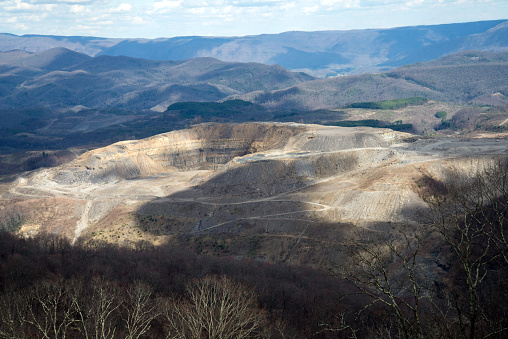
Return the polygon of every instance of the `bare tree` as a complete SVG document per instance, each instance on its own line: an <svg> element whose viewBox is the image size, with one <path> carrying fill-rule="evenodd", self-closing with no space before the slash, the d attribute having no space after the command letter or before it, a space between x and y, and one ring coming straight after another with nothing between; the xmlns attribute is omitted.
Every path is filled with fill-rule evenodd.
<svg viewBox="0 0 508 339"><path fill-rule="evenodd" d="M130 339L138 339L148 332L152 324L153 320L159 316L159 310L155 301L154 301L152 288L144 282L136 281L127 289L124 303L122 304L125 314L124 321L126 332L125 338Z"/></svg>
<svg viewBox="0 0 508 339"><path fill-rule="evenodd" d="M165 313L166 319L170 326L168 338L208 338L212 339L247 338L259 337L262 324L266 317L264 312L258 308L257 297L253 290L224 276L209 276L194 281L187 285L187 300L171 301L167 304Z"/></svg>
<svg viewBox="0 0 508 339"><path fill-rule="evenodd" d="M24 326L23 319L21 315L25 306L24 301L19 292L15 291L8 291L0 295L0 338L5 339L22 339L26 337L23 332Z"/></svg>
<svg viewBox="0 0 508 339"><path fill-rule="evenodd" d="M482 286L498 267L500 263L508 269L508 244L507 240L508 214L507 200L508 196L508 160L501 159L492 164L479 159L470 165L477 170L467 173L455 168L450 169L441 181L433 177L426 177L427 188L421 195L430 208L431 225L442 237L452 251L464 278L464 291L459 291L459 286L452 286L449 293L456 312L455 318L458 323L461 338L489 337L508 331L507 325L501 325L487 317L479 295Z"/></svg>
<svg viewBox="0 0 508 339"><path fill-rule="evenodd" d="M94 277L91 281L91 289L92 293L88 296L75 294L74 303L76 310L78 320L80 324L79 329L85 339L114 339L117 328L114 320L119 313L121 302L120 292L112 282L108 281L102 277Z"/></svg>
<svg viewBox="0 0 508 339"><path fill-rule="evenodd" d="M478 171L472 175L468 183L452 188L453 197L459 196L460 205L463 205L466 209L467 215L471 218L471 222L482 226L482 230L489 239L496 250L496 253L503 262L505 266L508 266L508 158L502 158L493 163L489 163L485 165ZM461 191L456 193L457 189Z"/></svg>
<svg viewBox="0 0 508 339"><path fill-rule="evenodd" d="M404 338L424 338L425 328L422 318L423 313L433 307L430 290L419 258L421 249L421 236L411 235L408 229L399 233L391 234L364 233L359 232L342 247L343 258L348 258L339 264L334 265L334 273L340 276L356 287L357 291L352 295L360 295L367 298L366 304L355 313L355 322L361 322L361 318L365 311L375 307L379 310L384 310L385 317L382 325L367 330L377 332L376 336ZM350 337L356 338L358 330L347 324L344 313L341 315L341 327L331 329L349 333ZM364 330L371 326L367 325Z"/></svg>
<svg viewBox="0 0 508 339"><path fill-rule="evenodd" d="M73 294L78 292L73 288L76 286L69 286L65 284L63 280L55 281L44 280L28 290L25 301L27 306L26 313L21 313L22 321L30 325L35 332L42 338L48 339L52 338L57 339L65 339L72 326L76 323L74 303L73 302L74 298Z"/></svg>

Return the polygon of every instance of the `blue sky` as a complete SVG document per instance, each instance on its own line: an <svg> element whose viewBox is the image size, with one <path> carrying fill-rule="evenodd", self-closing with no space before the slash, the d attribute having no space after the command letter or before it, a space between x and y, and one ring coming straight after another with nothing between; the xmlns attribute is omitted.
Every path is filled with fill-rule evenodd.
<svg viewBox="0 0 508 339"><path fill-rule="evenodd" d="M0 0L0 32L18 34L77 35L128 38L151 38L193 35L212 36L242 36L251 34L276 33L287 31L348 30L352 29L381 28L500 19L508 19L508 0L306 0L153 0Z"/></svg>

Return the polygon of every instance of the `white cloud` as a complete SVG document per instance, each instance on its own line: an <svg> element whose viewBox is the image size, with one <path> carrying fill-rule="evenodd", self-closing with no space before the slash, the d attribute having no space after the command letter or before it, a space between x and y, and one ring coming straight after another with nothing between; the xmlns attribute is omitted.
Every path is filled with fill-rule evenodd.
<svg viewBox="0 0 508 339"><path fill-rule="evenodd" d="M81 5L72 5L70 6L69 7L69 12L75 14L83 13L87 11L87 8L85 6Z"/></svg>
<svg viewBox="0 0 508 339"><path fill-rule="evenodd" d="M206 13L207 9L207 7L195 7L197 8L192 8L188 9L188 12L194 15L204 15Z"/></svg>
<svg viewBox="0 0 508 339"><path fill-rule="evenodd" d="M295 4L296 3L293 2L285 4L280 7L283 10L292 10L290 9L295 8Z"/></svg>
<svg viewBox="0 0 508 339"><path fill-rule="evenodd" d="M54 9L56 5L54 4L34 4L22 1L23 0L15 0L13 1L6 1L6 5L3 8L4 10L9 11L25 12L26 11L50 11Z"/></svg>
<svg viewBox="0 0 508 339"><path fill-rule="evenodd" d="M128 3L123 3L118 6L114 8L112 8L107 11L109 13L115 14L116 13L121 13L130 12L132 9L132 5Z"/></svg>
<svg viewBox="0 0 508 339"><path fill-rule="evenodd" d="M29 18L27 19L31 22L40 22L47 18L48 16L48 14L47 13L43 13L39 15L32 15L25 18L25 19Z"/></svg>
<svg viewBox="0 0 508 339"><path fill-rule="evenodd" d="M77 25L76 28L82 30L88 31L93 29L95 28L89 25Z"/></svg>
<svg viewBox="0 0 508 339"><path fill-rule="evenodd" d="M302 10L304 13L309 14L317 12L319 10L319 6L315 5L316 6L307 7L303 7Z"/></svg>
<svg viewBox="0 0 508 339"><path fill-rule="evenodd" d="M27 25L19 23L18 23L14 25L15 28L20 30L27 31L29 30L29 27Z"/></svg>
<svg viewBox="0 0 508 339"><path fill-rule="evenodd" d="M91 4L97 2L97 0L58 0L55 2L59 3L76 4Z"/></svg>
<svg viewBox="0 0 508 339"><path fill-rule="evenodd" d="M88 21L91 22L97 22L104 21L109 18L109 15L107 14L101 14L101 15L90 17L88 17Z"/></svg>
<svg viewBox="0 0 508 339"><path fill-rule="evenodd" d="M362 7L362 4L360 0L321 0L321 5L327 7L327 9L341 9L358 8Z"/></svg>
<svg viewBox="0 0 508 339"><path fill-rule="evenodd" d="M36 4L91 4L101 1L99 0L27 0L31 3Z"/></svg>
<svg viewBox="0 0 508 339"><path fill-rule="evenodd" d="M144 24L145 22L143 18L141 17L135 16L137 17L133 17L129 18L132 23L137 24Z"/></svg>
<svg viewBox="0 0 508 339"><path fill-rule="evenodd" d="M170 12L170 11L180 7L183 1L181 0L163 0L161 1L157 1L153 3L153 8L147 13L152 14L161 14Z"/></svg>
<svg viewBox="0 0 508 339"><path fill-rule="evenodd" d="M7 23L13 23L17 22L18 18L16 17L12 17L5 19L4 22Z"/></svg>
<svg viewBox="0 0 508 339"><path fill-rule="evenodd" d="M409 6L409 7L413 6L417 6L422 4L426 1L424 0L410 0L405 3L405 6Z"/></svg>
<svg viewBox="0 0 508 339"><path fill-rule="evenodd" d="M4 18L0 17L0 26L1 28L4 24L7 26L11 29L17 29L15 30L25 31L29 30L29 27L23 23L22 22L18 22L20 18L11 16L10 17Z"/></svg>
<svg viewBox="0 0 508 339"><path fill-rule="evenodd" d="M148 37L194 35L241 35L282 32L289 30L312 30L392 27L415 24L429 24L495 19L508 12L508 0L503 0L0 0L0 31L15 33L27 30L40 34L53 34L94 35L96 31L100 36L131 37Z"/></svg>
<svg viewBox="0 0 508 339"><path fill-rule="evenodd" d="M289 2L285 0L238 0L236 1L231 1L231 4L235 6L244 7L250 7L269 6L274 6L278 4L283 4Z"/></svg>

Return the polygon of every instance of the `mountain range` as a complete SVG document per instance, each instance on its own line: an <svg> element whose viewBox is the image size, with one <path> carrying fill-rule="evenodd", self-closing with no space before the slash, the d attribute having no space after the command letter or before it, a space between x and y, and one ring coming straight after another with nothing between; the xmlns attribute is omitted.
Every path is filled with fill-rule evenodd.
<svg viewBox="0 0 508 339"><path fill-rule="evenodd" d="M421 96L434 100L462 104L467 103L497 105L508 102L508 52L463 51L434 61L404 66L387 72L375 74L370 73L324 79L316 78L301 72L292 72L278 65L266 65L259 63L226 62L207 57L176 61L142 59L123 56L100 56L92 57L60 47L36 53L17 50L0 53L0 109L16 109L34 107L48 107L52 109L106 109L113 108L162 112L172 103L189 101L210 102L232 99L239 99L261 105L267 109L276 110L311 110L340 107L354 102L383 100L416 96Z"/></svg>
<svg viewBox="0 0 508 339"><path fill-rule="evenodd" d="M440 126L434 109L450 111L449 118L464 105L504 107L508 102L508 46L506 31L508 21L490 21L474 23L400 28L378 31L310 32L296 32L240 38L235 43L250 41L258 50L270 54L270 46L279 48L291 42L300 63L310 69L316 60L314 52L326 45L342 51L355 51L363 67L367 67L381 40L392 46L384 51L385 58L376 57L377 66L385 68L384 72L329 77L324 79L301 72L291 71L277 64L269 65L259 62L224 61L205 55L203 47L209 48L219 40L231 48L233 39L226 44L227 38L202 38L196 37L148 40L121 40L86 37L57 37L0 35L0 61L0 152L41 149L59 149L81 145L104 144L126 139L137 139L202 122L299 121L314 123L335 123L341 120L371 119L372 115L345 110L346 106L355 103L417 97L423 97L439 104L431 104L421 112L386 114L377 113L376 118L385 126L401 120L420 132L440 129L450 125ZM469 118L468 129L481 117L480 125L504 130L504 115L493 112L487 116L484 108L474 112L475 119ZM467 50L445 55L441 58L393 67L398 63L421 60L459 49L473 47L498 51ZM143 46L146 54L140 55L142 49L129 47L130 53L144 58L111 54L123 46ZM229 55L232 60L242 53L249 56L253 50L246 45L238 50L232 49ZM176 59L198 55L204 56L181 60ZM151 60L165 58L172 55L174 60ZM270 41L268 45L257 40ZM353 67L351 73L361 70ZM269 63L271 59L258 59ZM440 42L430 43L431 38Z"/></svg>
<svg viewBox="0 0 508 339"><path fill-rule="evenodd" d="M101 56L93 57L64 48L59 47L36 53L30 53L18 50L0 53L0 108L18 108L38 106L65 107L84 106L92 108L118 107L123 108L165 110L169 104L180 101L217 101L234 94L238 95L258 90L274 90L286 88L314 78L303 73L291 72L277 65L267 65L252 63L223 62L213 58L198 58L180 61L159 61L119 56Z"/></svg>
<svg viewBox="0 0 508 339"><path fill-rule="evenodd" d="M344 31L289 32L238 37L213 37L195 36L153 39L113 39L93 37L73 37L57 36L0 34L0 51L19 49L31 52L38 52L55 47L63 47L92 56L104 55L115 56L127 56L152 60L183 60L200 57L212 57L223 61L236 62L254 62L266 64L277 64L291 70L299 70L318 77L386 71L406 64L433 60L453 53L471 49L490 51L508 50L508 21L504 20L381 29L350 30Z"/></svg>

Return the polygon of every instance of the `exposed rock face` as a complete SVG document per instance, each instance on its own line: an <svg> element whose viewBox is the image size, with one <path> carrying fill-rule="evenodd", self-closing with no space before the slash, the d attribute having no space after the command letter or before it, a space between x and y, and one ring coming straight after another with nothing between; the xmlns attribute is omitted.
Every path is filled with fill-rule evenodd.
<svg viewBox="0 0 508 339"><path fill-rule="evenodd" d="M191 129L166 133L138 141L124 141L85 154L75 161L59 171L55 179L59 182L64 183L79 181L94 181L130 179L135 179L172 171L213 169L217 169L235 157L240 156L260 150L281 147L293 135L304 129L302 127L266 124L229 125L224 124L209 124L195 127Z"/></svg>
<svg viewBox="0 0 508 339"><path fill-rule="evenodd" d="M73 239L96 239L124 243L146 240L156 243L169 240L187 244L200 252L232 255L247 255L271 261L289 261L315 265L355 227L374 232L391 232L401 225L418 225L422 220L421 210L425 205L416 192L416 181L425 173L441 174L450 166L457 166L467 172L508 153L508 140L421 139L407 134L383 129L330 127L289 123L250 123L246 124L202 124L186 130L172 132L137 141L125 141L86 153L74 161L56 168L41 170L22 176L5 190L0 199L0 223L6 224L6 220L20 220L24 232L50 231L63 234ZM52 213L33 213L30 206L45 206L52 203Z"/></svg>
<svg viewBox="0 0 508 339"><path fill-rule="evenodd" d="M119 142L107 147L88 152L73 162L61 168L55 173L54 180L62 184L89 182L94 183L116 181L124 179L137 179L173 171L204 170L217 170L233 158L274 149L281 149L287 159L301 151L301 156L311 152L329 152L334 150L386 146L395 140L400 139L402 134L393 132L358 131L351 133L345 128L343 135L337 135L335 128L320 127L318 134L317 129L302 125L294 124L253 123L250 124L205 124L187 130L170 132L138 141L129 141ZM266 159L272 159L278 155L270 154ZM290 153L291 148L299 151ZM245 157L244 162L252 161Z"/></svg>

